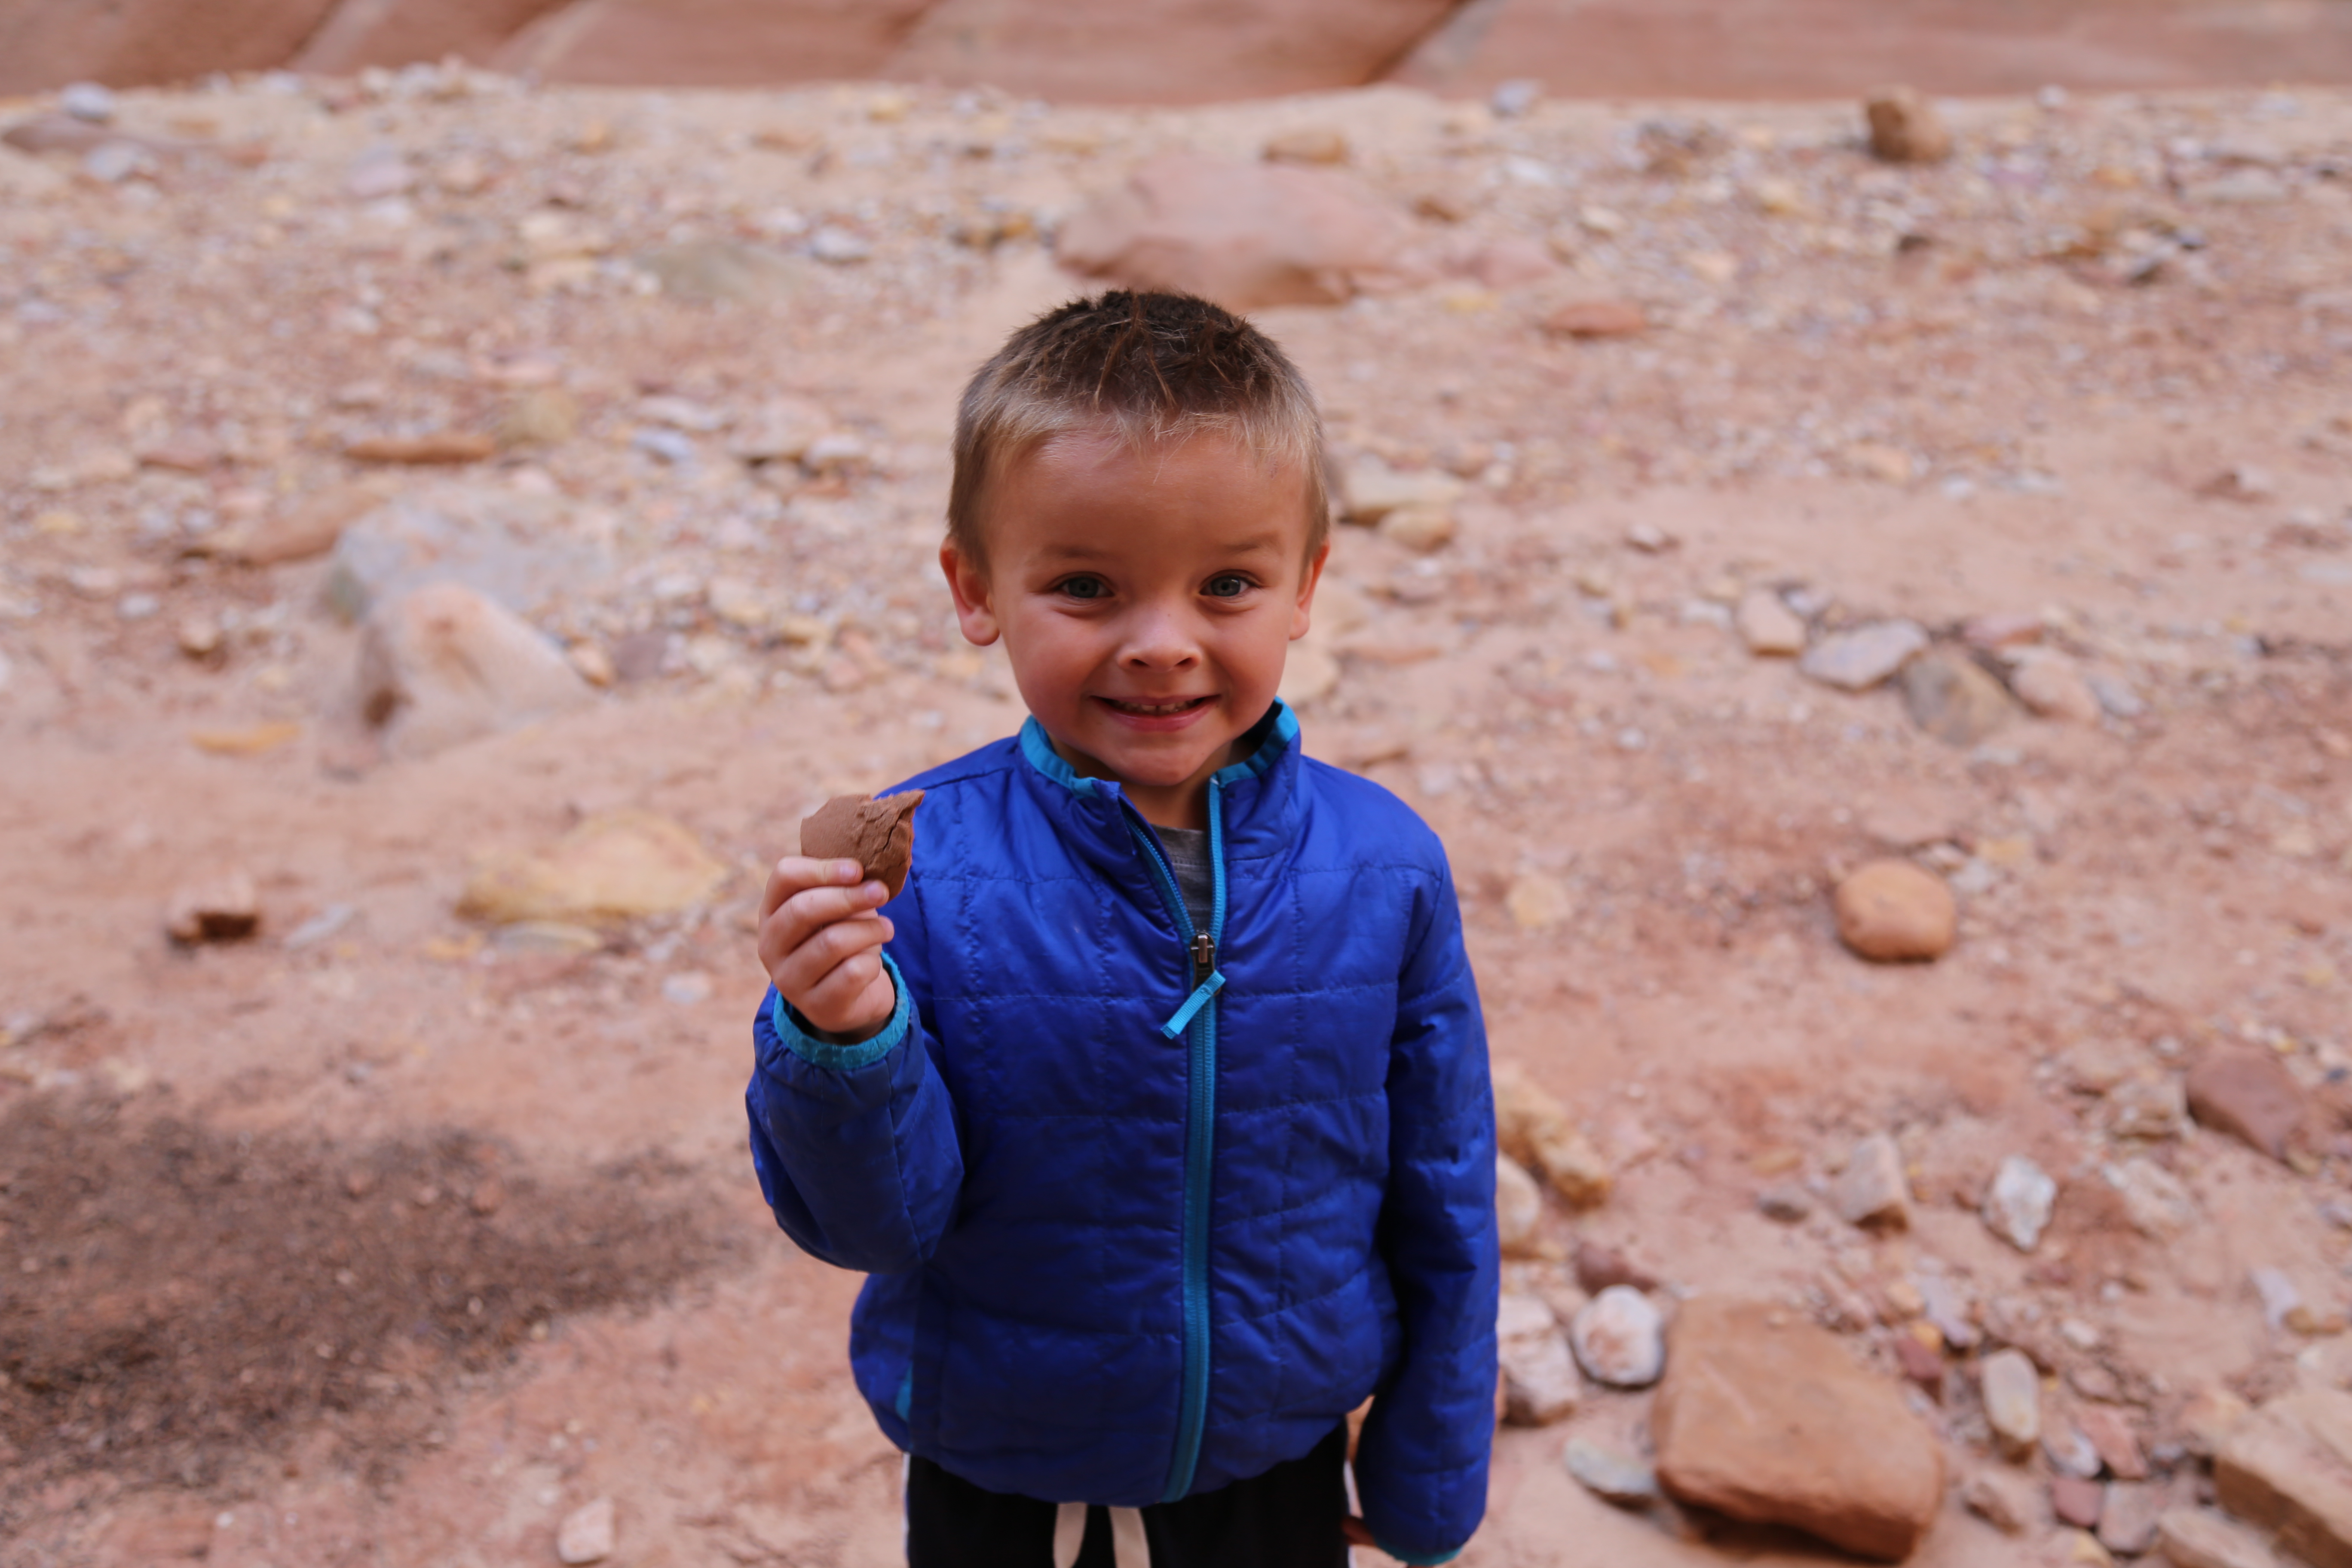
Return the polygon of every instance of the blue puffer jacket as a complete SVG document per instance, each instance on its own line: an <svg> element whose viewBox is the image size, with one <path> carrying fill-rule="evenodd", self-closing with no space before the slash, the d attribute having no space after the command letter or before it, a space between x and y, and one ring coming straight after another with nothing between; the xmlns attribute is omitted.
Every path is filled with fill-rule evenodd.
<svg viewBox="0 0 2352 1568"><path fill-rule="evenodd" d="M898 1006L880 1036L847 1047L815 1039L772 992L758 1018L749 1104L752 1160L780 1226L816 1258L870 1274L854 1313L851 1351L856 1380L891 1440L985 1488L1052 1500L1139 1506L1211 1490L1303 1455L1370 1394L1356 1468L1365 1519L1385 1548L1412 1563L1444 1562L1466 1542L1484 1512L1496 1384L1495 1130L1483 1025L1443 847L1410 809L1377 785L1301 755L1294 716L1277 704L1253 756L1214 775L1208 805L1218 883L1210 931L1194 932L1156 835L1115 783L1076 777L1036 726L924 774L913 876L888 907Z"/></svg>

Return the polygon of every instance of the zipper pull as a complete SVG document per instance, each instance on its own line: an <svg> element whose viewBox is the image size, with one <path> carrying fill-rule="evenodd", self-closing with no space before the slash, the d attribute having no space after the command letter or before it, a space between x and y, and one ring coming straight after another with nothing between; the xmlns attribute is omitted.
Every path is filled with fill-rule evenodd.
<svg viewBox="0 0 2352 1568"><path fill-rule="evenodd" d="M1197 986L1204 983L1215 968L1216 946L1214 938L1206 931L1196 934L1191 948L1193 984Z"/></svg>

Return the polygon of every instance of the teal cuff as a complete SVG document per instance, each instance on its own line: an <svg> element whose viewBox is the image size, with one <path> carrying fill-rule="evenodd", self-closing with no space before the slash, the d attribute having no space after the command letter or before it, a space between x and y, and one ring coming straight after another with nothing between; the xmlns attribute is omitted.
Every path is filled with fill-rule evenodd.
<svg viewBox="0 0 2352 1568"><path fill-rule="evenodd" d="M891 1017L882 1031L868 1040L845 1045L822 1040L803 1027L795 1011L787 1005L780 994L772 994L771 1020L778 1042L812 1066L841 1072L854 1071L876 1063L898 1046L910 1031L911 1016L908 988L900 973L887 952L881 954L882 963L892 981L896 1000Z"/></svg>

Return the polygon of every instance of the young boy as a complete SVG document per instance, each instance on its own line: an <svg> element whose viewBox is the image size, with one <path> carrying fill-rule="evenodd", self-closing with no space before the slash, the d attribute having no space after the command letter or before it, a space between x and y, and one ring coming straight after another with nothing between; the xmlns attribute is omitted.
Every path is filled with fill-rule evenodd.
<svg viewBox="0 0 2352 1568"><path fill-rule="evenodd" d="M1303 635L1328 545L1321 429L1305 381L1269 339L1213 304L1176 295L1113 293L1059 308L1013 335L963 395L942 564L966 637L1003 646L1030 716L1019 735L921 774L913 875L894 900L853 861L781 860L765 890L758 948L774 988L759 1012L748 1104L754 1167L782 1228L816 1258L867 1273L850 1335L856 1384L908 1464L907 1531L912 1568L1329 1568L1360 1541L1413 1564L1454 1558L1483 1515L1496 1388L1495 1134L1483 1026L1443 848L1410 809L1374 784L1302 756L1297 722L1276 696L1288 642ZM1353 1464L1362 1518L1349 1517L1344 1476L1349 1414L1371 1398Z"/></svg>

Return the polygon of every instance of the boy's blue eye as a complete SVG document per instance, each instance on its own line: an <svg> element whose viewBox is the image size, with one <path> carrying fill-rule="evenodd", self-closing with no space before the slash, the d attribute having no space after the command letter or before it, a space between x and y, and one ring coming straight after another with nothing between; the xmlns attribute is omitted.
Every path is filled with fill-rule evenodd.
<svg viewBox="0 0 2352 1568"><path fill-rule="evenodd" d="M1058 586L1065 595L1076 599L1092 600L1106 596L1108 593L1108 585L1101 578L1090 576L1079 576L1066 580Z"/></svg>
<svg viewBox="0 0 2352 1568"><path fill-rule="evenodd" d="M1228 598L1239 596L1247 592L1251 585L1249 579L1237 574L1228 574L1211 578L1203 589L1209 596Z"/></svg>

